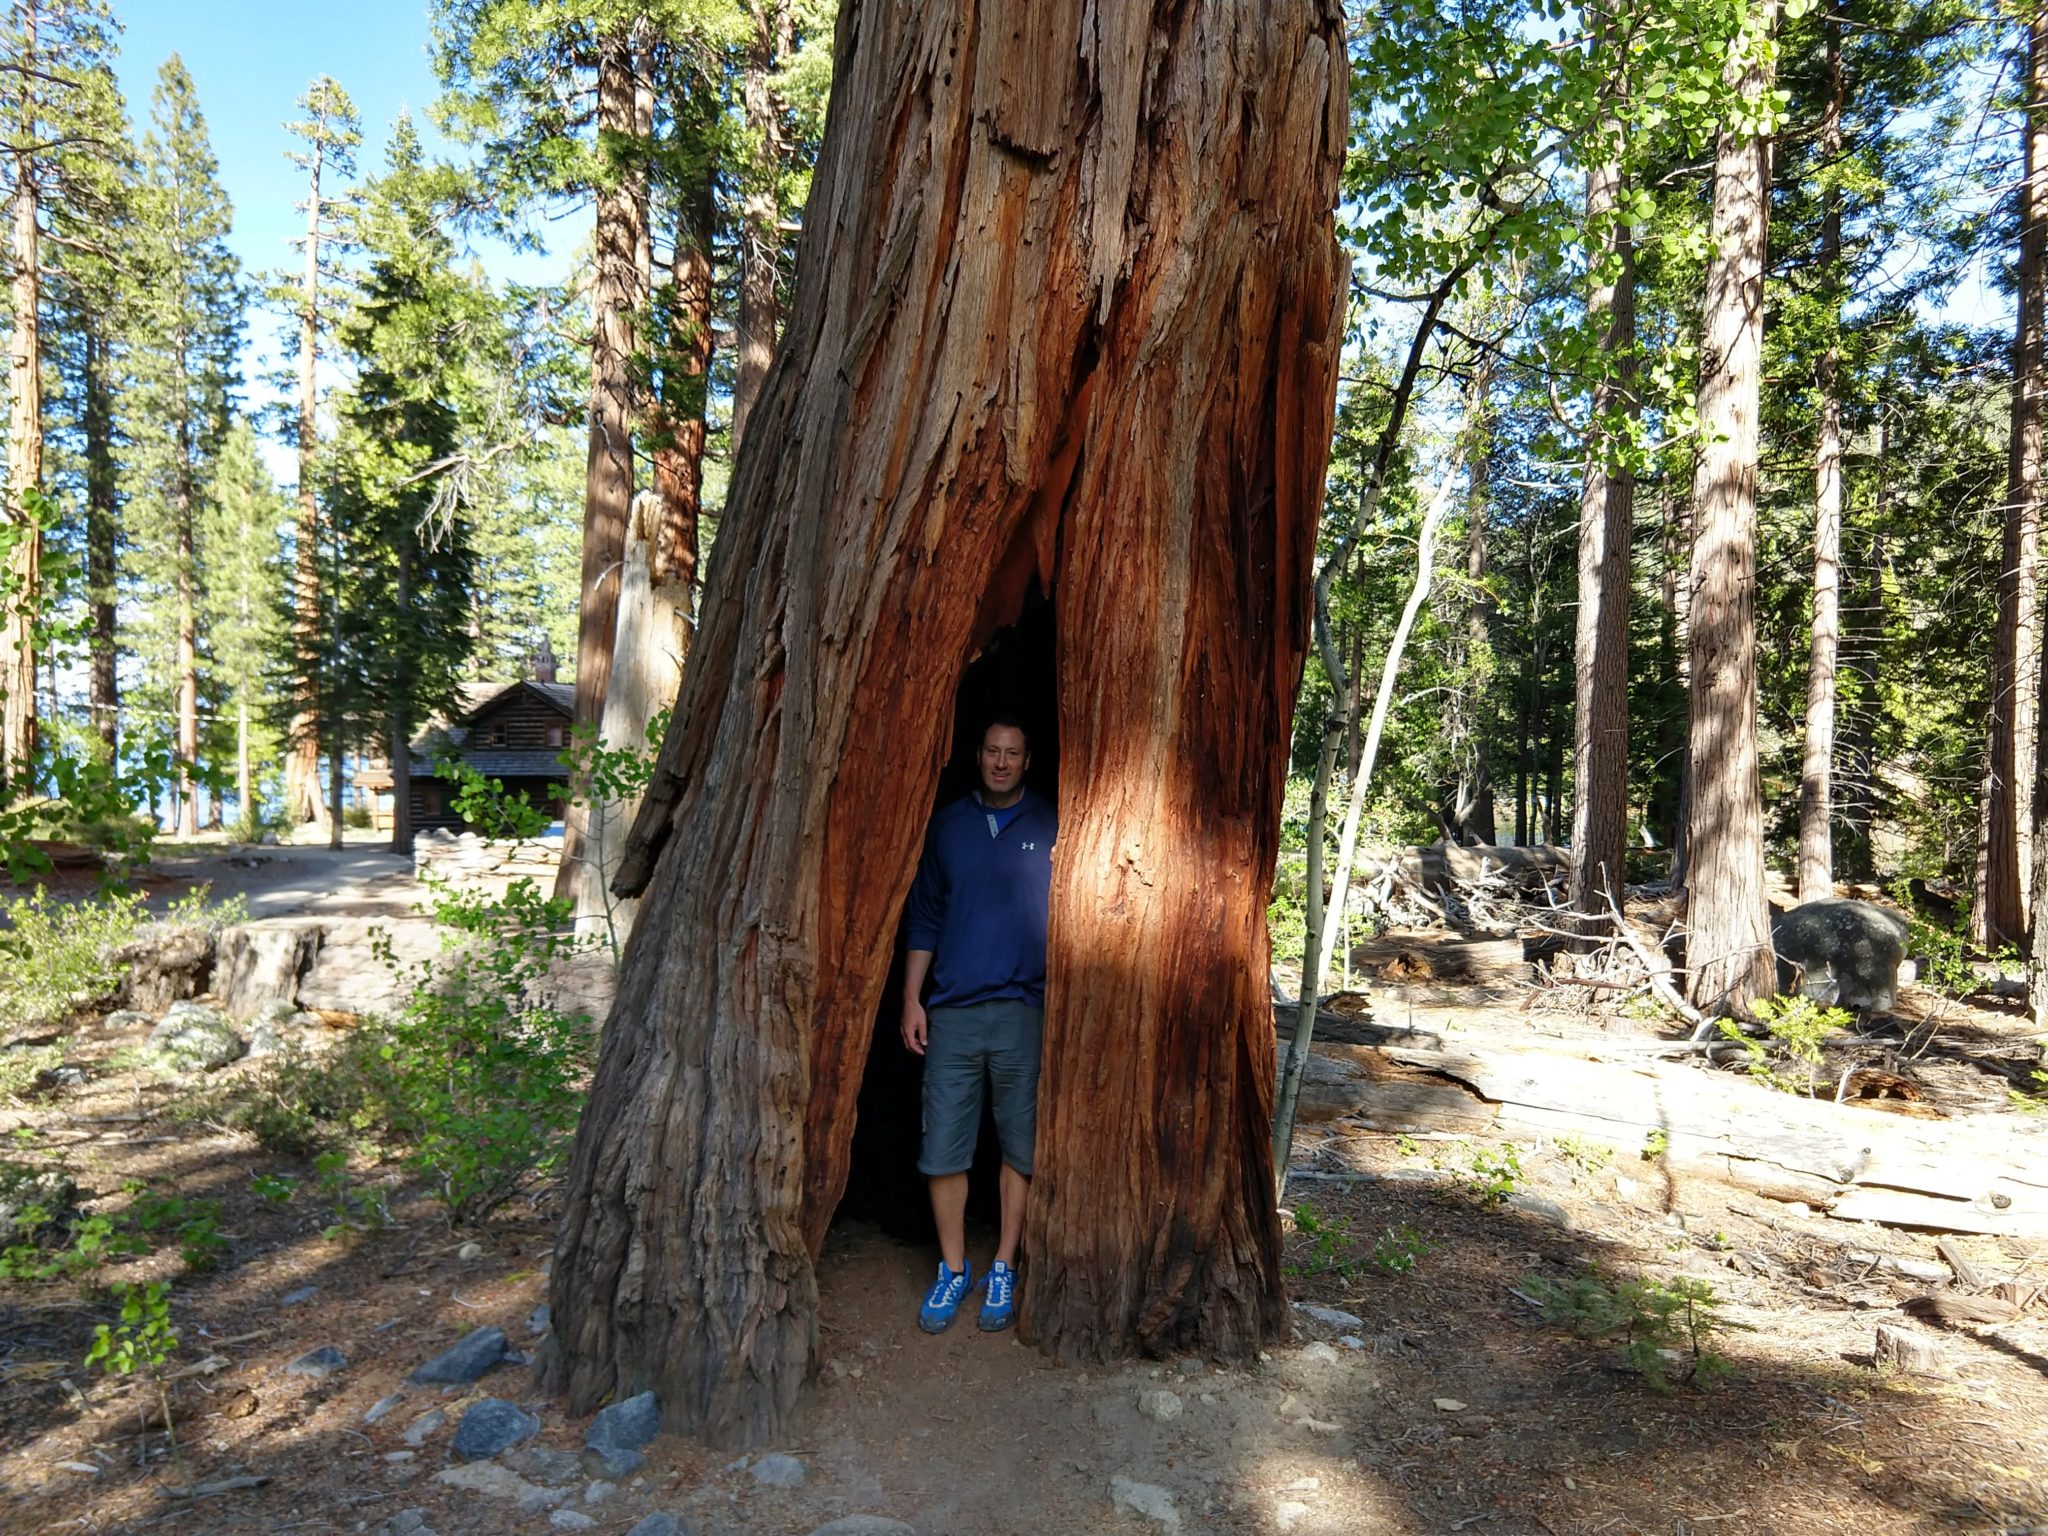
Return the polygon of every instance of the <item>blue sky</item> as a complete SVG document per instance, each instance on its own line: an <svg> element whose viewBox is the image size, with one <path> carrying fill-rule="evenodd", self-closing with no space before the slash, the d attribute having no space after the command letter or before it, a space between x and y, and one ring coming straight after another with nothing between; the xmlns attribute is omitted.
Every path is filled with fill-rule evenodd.
<svg viewBox="0 0 2048 1536"><path fill-rule="evenodd" d="M284 130L306 85L319 74L330 74L348 91L361 114L364 140L358 163L366 175L380 168L391 125L401 109L410 108L431 150L449 151L426 119L437 89L429 57L427 7L421 0L112 0L124 27L119 78L137 131L146 124L158 69L169 53L178 52L191 73L234 214L233 246L251 275L300 263L289 242L303 226L301 175L284 156L297 143ZM480 246L475 253L494 277L524 281L559 280L588 227L588 214L580 211L545 228L546 254L515 252L496 242ZM263 374L275 364L276 317L252 307L244 365L245 395L253 406L268 398ZM289 479L285 454L272 459Z"/></svg>

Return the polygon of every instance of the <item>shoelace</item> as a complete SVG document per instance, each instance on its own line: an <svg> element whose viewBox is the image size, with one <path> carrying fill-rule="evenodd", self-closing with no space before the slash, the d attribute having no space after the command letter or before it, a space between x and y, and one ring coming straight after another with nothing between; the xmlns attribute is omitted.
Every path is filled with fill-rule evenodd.
<svg viewBox="0 0 2048 1536"><path fill-rule="evenodd" d="M968 1274L964 1272L954 1272L947 1270L935 1282L929 1301L933 1305L944 1305L958 1301L968 1285Z"/></svg>
<svg viewBox="0 0 2048 1536"><path fill-rule="evenodd" d="M992 1306L1000 1307L1009 1305L1014 1276L1012 1272L1006 1268L991 1271L988 1278L987 1297Z"/></svg>

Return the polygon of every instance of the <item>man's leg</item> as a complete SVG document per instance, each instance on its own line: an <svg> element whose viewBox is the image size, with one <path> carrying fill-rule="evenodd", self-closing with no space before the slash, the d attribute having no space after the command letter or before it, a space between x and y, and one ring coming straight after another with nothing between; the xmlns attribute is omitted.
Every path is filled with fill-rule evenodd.
<svg viewBox="0 0 2048 1536"><path fill-rule="evenodd" d="M1014 1266L1015 1251L1021 1234L1029 1190L1029 1178L1004 1162L1000 1174L1001 1221L999 1244L995 1257L997 1262ZM963 1178L961 1199L964 1210L965 1191ZM935 1205L937 1199L935 1180Z"/></svg>
<svg viewBox="0 0 2048 1536"><path fill-rule="evenodd" d="M1042 1036L1042 1012L1022 1003L1004 1004L999 1025L992 1032L989 1072L994 1113L1003 1159L1000 1178L1001 1228L996 1260L1013 1266L1023 1224L1034 1157L1037 1096Z"/></svg>
<svg viewBox="0 0 2048 1536"><path fill-rule="evenodd" d="M964 1243L964 1215L969 1189L969 1175L964 1172L931 1177L928 1182L942 1259L950 1270L960 1273L966 1266ZM1006 1166L1004 1192L1004 1231L1009 1234L1009 1202L1007 1178L1010 1172ZM1021 1202L1018 1220L1021 1226Z"/></svg>

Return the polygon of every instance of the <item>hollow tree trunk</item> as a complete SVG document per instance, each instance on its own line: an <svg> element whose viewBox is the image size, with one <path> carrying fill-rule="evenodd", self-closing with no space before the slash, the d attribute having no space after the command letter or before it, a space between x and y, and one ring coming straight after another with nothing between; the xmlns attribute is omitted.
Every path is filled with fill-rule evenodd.
<svg viewBox="0 0 2048 1536"><path fill-rule="evenodd" d="M1977 898L1972 908L1973 938L1986 948L2025 941L2027 870L2035 780L2034 725L2041 670L2036 622L2041 491L2044 381L2044 319L2048 319L2048 112L2039 93L2048 89L2048 11L2030 5L2028 15L2027 81L2022 183L2017 192L2019 243L2016 282L2018 304L2013 352L2007 497L1993 666L1983 837L1979 849Z"/></svg>
<svg viewBox="0 0 2048 1536"><path fill-rule="evenodd" d="M773 78L793 44L794 9L788 0L752 0L755 35L743 68L742 103L747 127L754 140L752 165L748 169L740 223L740 289L730 435L735 457L775 354L780 319L780 272L782 247L780 182L787 150L783 105L773 88Z"/></svg>
<svg viewBox="0 0 2048 1536"><path fill-rule="evenodd" d="M1703 323L1699 416L1702 427L1693 488L1694 516L1689 647L1691 662L1687 928L1691 1000L1703 1009L1740 1008L1775 991L1769 929L1756 732L1755 539L1763 301L1771 148L1768 136L1724 128L1717 149ZM1771 90L1774 71L1767 38L1774 32L1778 0L1762 0L1758 8L1766 45L1729 65L1744 99L1755 103Z"/></svg>
<svg viewBox="0 0 2048 1536"><path fill-rule="evenodd" d="M1836 675L1840 636L1840 568L1843 491L1843 453L1838 340L1831 334L1815 366L1820 408L1816 452L1816 502L1812 617L1800 803L1797 893L1801 901L1834 895L1832 832L1834 805L1833 765L1836 716ZM1827 96L1817 149L1823 162L1833 162L1841 153L1845 84L1839 7L1833 7L1825 25ZM1838 329L1841 321L1841 217L1839 189L1831 182L1824 193L1821 250L1822 275L1832 304L1831 329Z"/></svg>
<svg viewBox="0 0 2048 1536"><path fill-rule="evenodd" d="M17 536L8 558L0 636L0 782L13 791L28 789L37 747L35 622L41 573L41 534L27 498L42 487L43 440L40 385L40 276L37 213L37 169L32 146L24 144L15 156L11 260L7 516L17 525ZM17 83L25 101L33 99L37 7L21 7L23 73ZM33 140L32 114L24 110L23 137Z"/></svg>
<svg viewBox="0 0 2048 1536"><path fill-rule="evenodd" d="M322 184L327 138L324 132L315 134L311 144L304 264L300 280L297 422L297 477L293 617L296 653L306 658L317 654L321 645L322 624L319 561L319 520L316 489L319 314L319 251L322 228ZM319 778L319 731L317 687L303 686L295 703L285 760L284 813L288 826L323 820Z"/></svg>
<svg viewBox="0 0 2048 1536"><path fill-rule="evenodd" d="M84 440L86 593L88 617L89 699L92 726L110 751L117 746L119 722L118 648L116 622L119 504L119 484L114 455L114 403L102 317L89 317L84 339L82 434Z"/></svg>
<svg viewBox="0 0 2048 1536"><path fill-rule="evenodd" d="M1614 442L1634 401L1635 301L1633 243L1620 206L1623 189L1620 167L1608 163L1589 170L1585 198L1586 228L1605 248L1589 299L1589 319L1604 326L1599 342L1604 368L1593 390L1586 438L1578 545L1578 599L1575 624L1574 801L1569 905L1593 926L1605 929L1610 898L1619 899L1624 882L1628 815L1628 669L1630 562L1634 507L1634 475Z"/></svg>
<svg viewBox="0 0 2048 1536"><path fill-rule="evenodd" d="M634 399L633 364L640 255L647 215L645 178L629 165L614 169L596 198L591 383L573 725L595 729L601 726L615 643L620 573L634 484L632 429ZM598 131L618 143L632 142L638 117L633 33L628 25L610 29L600 40L597 88ZM565 819L565 835L556 893L576 897L587 830L585 811L573 807Z"/></svg>
<svg viewBox="0 0 2048 1536"><path fill-rule="evenodd" d="M1347 128L1341 14L1304 0L1109 7L1041 0L1009 26L967 1L852 0L840 10L835 100L801 246L796 306L734 474L696 649L618 887L645 896L574 1153L551 1290L557 1345L544 1376L584 1409L612 1393L655 1388L669 1426L739 1443L782 1433L817 1345L815 1257L844 1183L861 1068L947 742L953 693L978 642L1017 611L1035 573L1058 605L1062 827L1051 896L1044 1080L1020 1322L1027 1338L1066 1358L1166 1349L1240 1358L1286 1331L1268 1141L1275 1067L1264 924L1341 333L1343 267L1330 219Z"/></svg>

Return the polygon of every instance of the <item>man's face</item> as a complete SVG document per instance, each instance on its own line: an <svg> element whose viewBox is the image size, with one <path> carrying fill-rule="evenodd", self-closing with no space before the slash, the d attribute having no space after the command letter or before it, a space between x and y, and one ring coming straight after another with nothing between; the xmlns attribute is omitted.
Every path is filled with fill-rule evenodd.
<svg viewBox="0 0 2048 1536"><path fill-rule="evenodd" d="M998 798L1012 794L1021 787L1023 776L1030 764L1025 735L1014 727L995 725L986 730L978 759L984 789Z"/></svg>

